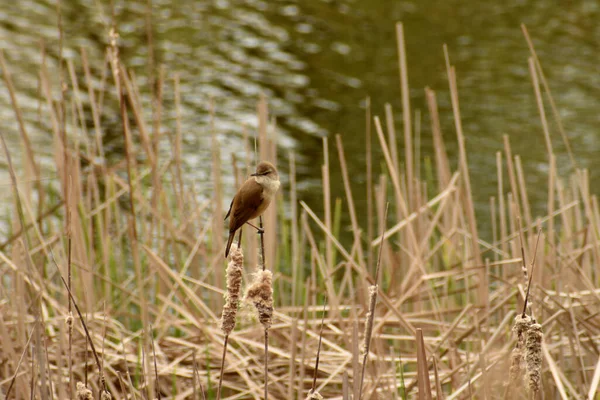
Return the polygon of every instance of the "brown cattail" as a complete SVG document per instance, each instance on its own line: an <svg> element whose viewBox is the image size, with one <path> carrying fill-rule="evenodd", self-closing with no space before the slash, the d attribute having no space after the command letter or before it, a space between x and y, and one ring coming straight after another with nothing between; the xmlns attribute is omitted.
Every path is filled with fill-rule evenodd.
<svg viewBox="0 0 600 400"><path fill-rule="evenodd" d="M378 285L370 285L369 288L369 310L366 316L366 321L363 340L361 347L361 352L364 357L369 351L369 346L372 334L376 302L377 302Z"/></svg>
<svg viewBox="0 0 600 400"><path fill-rule="evenodd" d="M83 382L77 382L76 387L76 399L79 400L94 400L93 396L92 391L85 386Z"/></svg>
<svg viewBox="0 0 600 400"><path fill-rule="evenodd" d="M518 381L522 376L522 372L523 354L522 349L517 346L512 350L511 357L511 364L509 372L509 376L511 384Z"/></svg>
<svg viewBox="0 0 600 400"><path fill-rule="evenodd" d="M230 254L230 261L226 270L227 278L227 293L225 296L225 304L223 308L222 316L220 324L220 328L225 335L229 335L234 328L238 308L241 289L243 262L243 251L234 244L232 244Z"/></svg>
<svg viewBox="0 0 600 400"><path fill-rule="evenodd" d="M542 326L533 320L526 333L526 352L525 356L526 364L526 374L528 386L531 393L535 396L540 391L541 385L542 346L542 339L543 335L542 330Z"/></svg>
<svg viewBox="0 0 600 400"><path fill-rule="evenodd" d="M532 318L527 315L517 314L514 324L512 328L513 331L517 337L517 342L511 354L511 364L509 372L510 384L514 385L522 381L523 375L522 373L525 368L524 361L525 335L529 327L532 323Z"/></svg>
<svg viewBox="0 0 600 400"><path fill-rule="evenodd" d="M256 273L254 281L248 288L245 295L246 300L253 303L257 310L260 322L266 330L270 328L272 324L273 306L272 272L268 270L262 270Z"/></svg>
<svg viewBox="0 0 600 400"><path fill-rule="evenodd" d="M512 329L517 336L518 342L519 344L523 343L524 339L523 334L527 331L529 327L532 323L532 318L526 314L524 315L519 314L515 317L515 321Z"/></svg>

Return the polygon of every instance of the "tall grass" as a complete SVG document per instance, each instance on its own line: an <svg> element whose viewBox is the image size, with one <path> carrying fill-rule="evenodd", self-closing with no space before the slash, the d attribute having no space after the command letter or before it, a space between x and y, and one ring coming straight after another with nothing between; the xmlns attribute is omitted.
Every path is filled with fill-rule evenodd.
<svg viewBox="0 0 600 400"><path fill-rule="evenodd" d="M597 196L591 194L588 173L574 165L569 176L559 175L544 104L549 103L563 140L568 142L538 58L527 34L532 55L529 65L541 122L540 136L548 150L547 215L532 216L520 156L511 154L510 137L498 144L496 179L499 193L490 202L490 221L477 221L472 198L477 189L469 179L470 168L460 114L457 71L451 62L449 49L444 49L459 153L457 170L453 170L445 149L449 134L442 135L435 91L425 89L435 150L429 174L421 174L420 140L414 136L403 29L398 25L404 156L399 155L392 108L366 110L368 194L355 192L342 145L354 135L350 131L334 138L337 151L329 152L330 139L323 139L323 183L324 215L317 215L297 191L295 157L289 153L289 180L265 215L264 250L260 251L257 235L248 230L241 243L248 265L258 265L262 254L272 272L274 311L268 329L268 354L264 354L266 331L246 305L240 307L236 328L223 333L219 324L225 289L223 203L235 189L225 190L224 175L233 175L239 183L258 158L279 162L275 120L269 116L267 98L258 99L257 157L245 130L246 154L235 156L232 165L222 165L220 138L212 121L207 130L212 142L212 173L209 180L194 186L185 171L186 148L182 145L179 76L162 70L154 75L157 89L150 105L142 101L136 78L119 59L116 31L111 37L106 66L112 74L112 89L95 87L84 51L79 62L69 63L63 90L43 65L40 76L45 105L42 115L51 121L56 182L42 184L39 159L22 118L6 60L0 55L4 81L10 93L24 151L19 165L9 164L14 194L8 223L13 231L0 246L0 397L10 391L10 398L73 398L76 392L99 399L104 385L113 398L216 398L217 386L222 384L222 398L258 398L299 399L318 393L326 398L501 398L511 384L511 398L595 398L600 382L600 274L600 213ZM121 159L107 159L103 139L104 99L117 98L125 153ZM522 313L527 292L531 300L527 317L535 315L535 329L521 338L512 334L511 321ZM538 370L509 380L514 350L518 343ZM329 170L339 162L344 182L344 193L331 193ZM175 129L159 129L167 107L174 107ZM355 196L367 196L367 216L354 207ZM339 224L339 214L349 213L351 236ZM162 104L163 93L172 92L175 105ZM525 253L536 260L536 270L526 264ZM68 286L80 315L72 313ZM225 334L228 345L226 360L222 357ZM389 218L384 217L387 202L392 204ZM381 171L375 156L384 154ZM530 278L523 281L523 265ZM6 148L7 156L20 150ZM374 255L380 256L375 273ZM544 230L538 246L537 231Z"/></svg>

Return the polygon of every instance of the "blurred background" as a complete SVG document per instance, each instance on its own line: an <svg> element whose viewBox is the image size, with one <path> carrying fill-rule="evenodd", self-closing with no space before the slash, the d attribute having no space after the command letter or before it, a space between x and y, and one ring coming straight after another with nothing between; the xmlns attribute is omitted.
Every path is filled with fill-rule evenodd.
<svg viewBox="0 0 600 400"><path fill-rule="evenodd" d="M96 88L111 91L112 80L104 59L113 17L117 24L121 59L135 74L151 121L151 94L157 66L164 65L163 130L172 129L175 123L173 76L180 75L185 159L189 178L200 188L210 180L210 103L214 102L214 125L221 146L222 170L231 172L231 153L244 160L243 129L255 136L257 123L256 106L260 93L267 95L271 115L276 118L281 168L286 172L289 151L296 152L300 196L319 211L321 202L322 137L342 134L359 214L366 208L365 183L365 99L370 96L373 114L384 118L384 103L393 106L400 154L403 154L401 101L395 23L404 23L413 122L420 125L421 167L432 154L430 121L424 94L426 85L437 92L442 129L452 161L456 166L457 148L442 46L447 43L452 64L456 66L462 117L477 212L487 220L489 197L496 194L496 152L503 150L502 135L509 134L514 154L521 154L533 212L544 210L546 200L547 154L527 62L530 53L519 24L527 25L553 94L579 167L589 168L593 183L600 172L598 48L600 44L600 4L596 1L543 1L509 0L502 2L450 0L312 0L308 1L250 0L155 0L143 1L73 0L60 2L60 13L54 0L21 0L0 5L0 38L34 147L42 162L52 159L52 136L38 77L43 64L47 68L55 98L59 100L58 60L60 56L59 15L63 31L63 56L73 61L78 81L84 82L81 49L85 49ZM108 93L104 101L102 122L108 165L123 157L118 101ZM22 147L7 87L0 83L0 124L16 157ZM547 111L559 171L565 173L572 166L548 106ZM343 194L343 188L334 143L331 138L332 195ZM8 175L0 174L4 195L10 195ZM56 171L42 168L42 179L56 179ZM381 171L382 154L374 154L374 172ZM0 168L7 170L3 156ZM233 183L225 185L233 194Z"/></svg>

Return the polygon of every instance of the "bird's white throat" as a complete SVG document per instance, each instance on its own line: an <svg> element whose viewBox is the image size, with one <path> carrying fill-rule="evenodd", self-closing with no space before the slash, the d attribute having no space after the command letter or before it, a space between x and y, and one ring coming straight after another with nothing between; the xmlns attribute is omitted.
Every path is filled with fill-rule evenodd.
<svg viewBox="0 0 600 400"><path fill-rule="evenodd" d="M254 176L255 181L263 187L263 196L271 199L275 194L278 190L280 186L280 181L267 176Z"/></svg>

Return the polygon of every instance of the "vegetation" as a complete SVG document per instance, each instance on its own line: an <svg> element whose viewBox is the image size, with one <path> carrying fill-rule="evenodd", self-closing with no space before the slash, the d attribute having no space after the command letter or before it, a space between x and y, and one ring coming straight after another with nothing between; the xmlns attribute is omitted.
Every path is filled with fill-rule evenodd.
<svg viewBox="0 0 600 400"><path fill-rule="evenodd" d="M269 118L266 98L258 100L258 155L248 150L242 163L235 158L231 166L222 166L218 138L212 123L212 177L197 187L185 179L181 126L162 130L162 92L173 90L178 119L178 77L158 73L153 104L143 104L133 75L119 60L116 32L112 31L108 63L120 112L124 157L109 164L104 156L102 118L104 93L85 72L85 82L60 70L58 82L41 73L41 83L46 101L45 116L53 123L54 163L60 182L41 184L37 155L29 139L5 61L0 57L5 84L11 94L25 152L18 166L12 163L3 135L2 140L14 194L10 224L14 233L0 245L0 397L23 399L36 398L215 398L222 384L221 398L344 398L489 398L596 398L600 380L600 274L600 212L597 198L591 194L587 171L572 166L572 176L559 177L546 115L547 104L563 138L567 140L540 64L524 29L531 51L529 65L548 154L547 213L535 219L530 210L526 182L519 156L512 154L508 136L497 156L497 197L490 199L489 223L477 222L460 113L456 72L445 52L459 153L456 171L450 165L439 123L435 92L426 88L435 152L423 176L418 141L414 140L402 25L398 25L405 153L399 154L391 107L386 108L386 125L366 107L367 214L358 214L346 165L342 136L335 136L337 159L343 172L345 193L331 194L328 173L336 155L328 151L332 140L323 139L323 217L298 198L293 153L289 154L289 180L266 214L264 238L247 232L227 271L224 258L223 174L233 175L239 185L258 159L278 160L274 123ZM245 303L239 284L248 289L251 273L258 279L246 293L261 315ZM341 212L350 215L350 235L338 223ZM373 158L373 145L385 158L380 172ZM52 86L62 88L60 99L52 96ZM244 135L247 150L253 139ZM88 69L84 55L80 69ZM69 72L79 68L68 62Z"/></svg>

